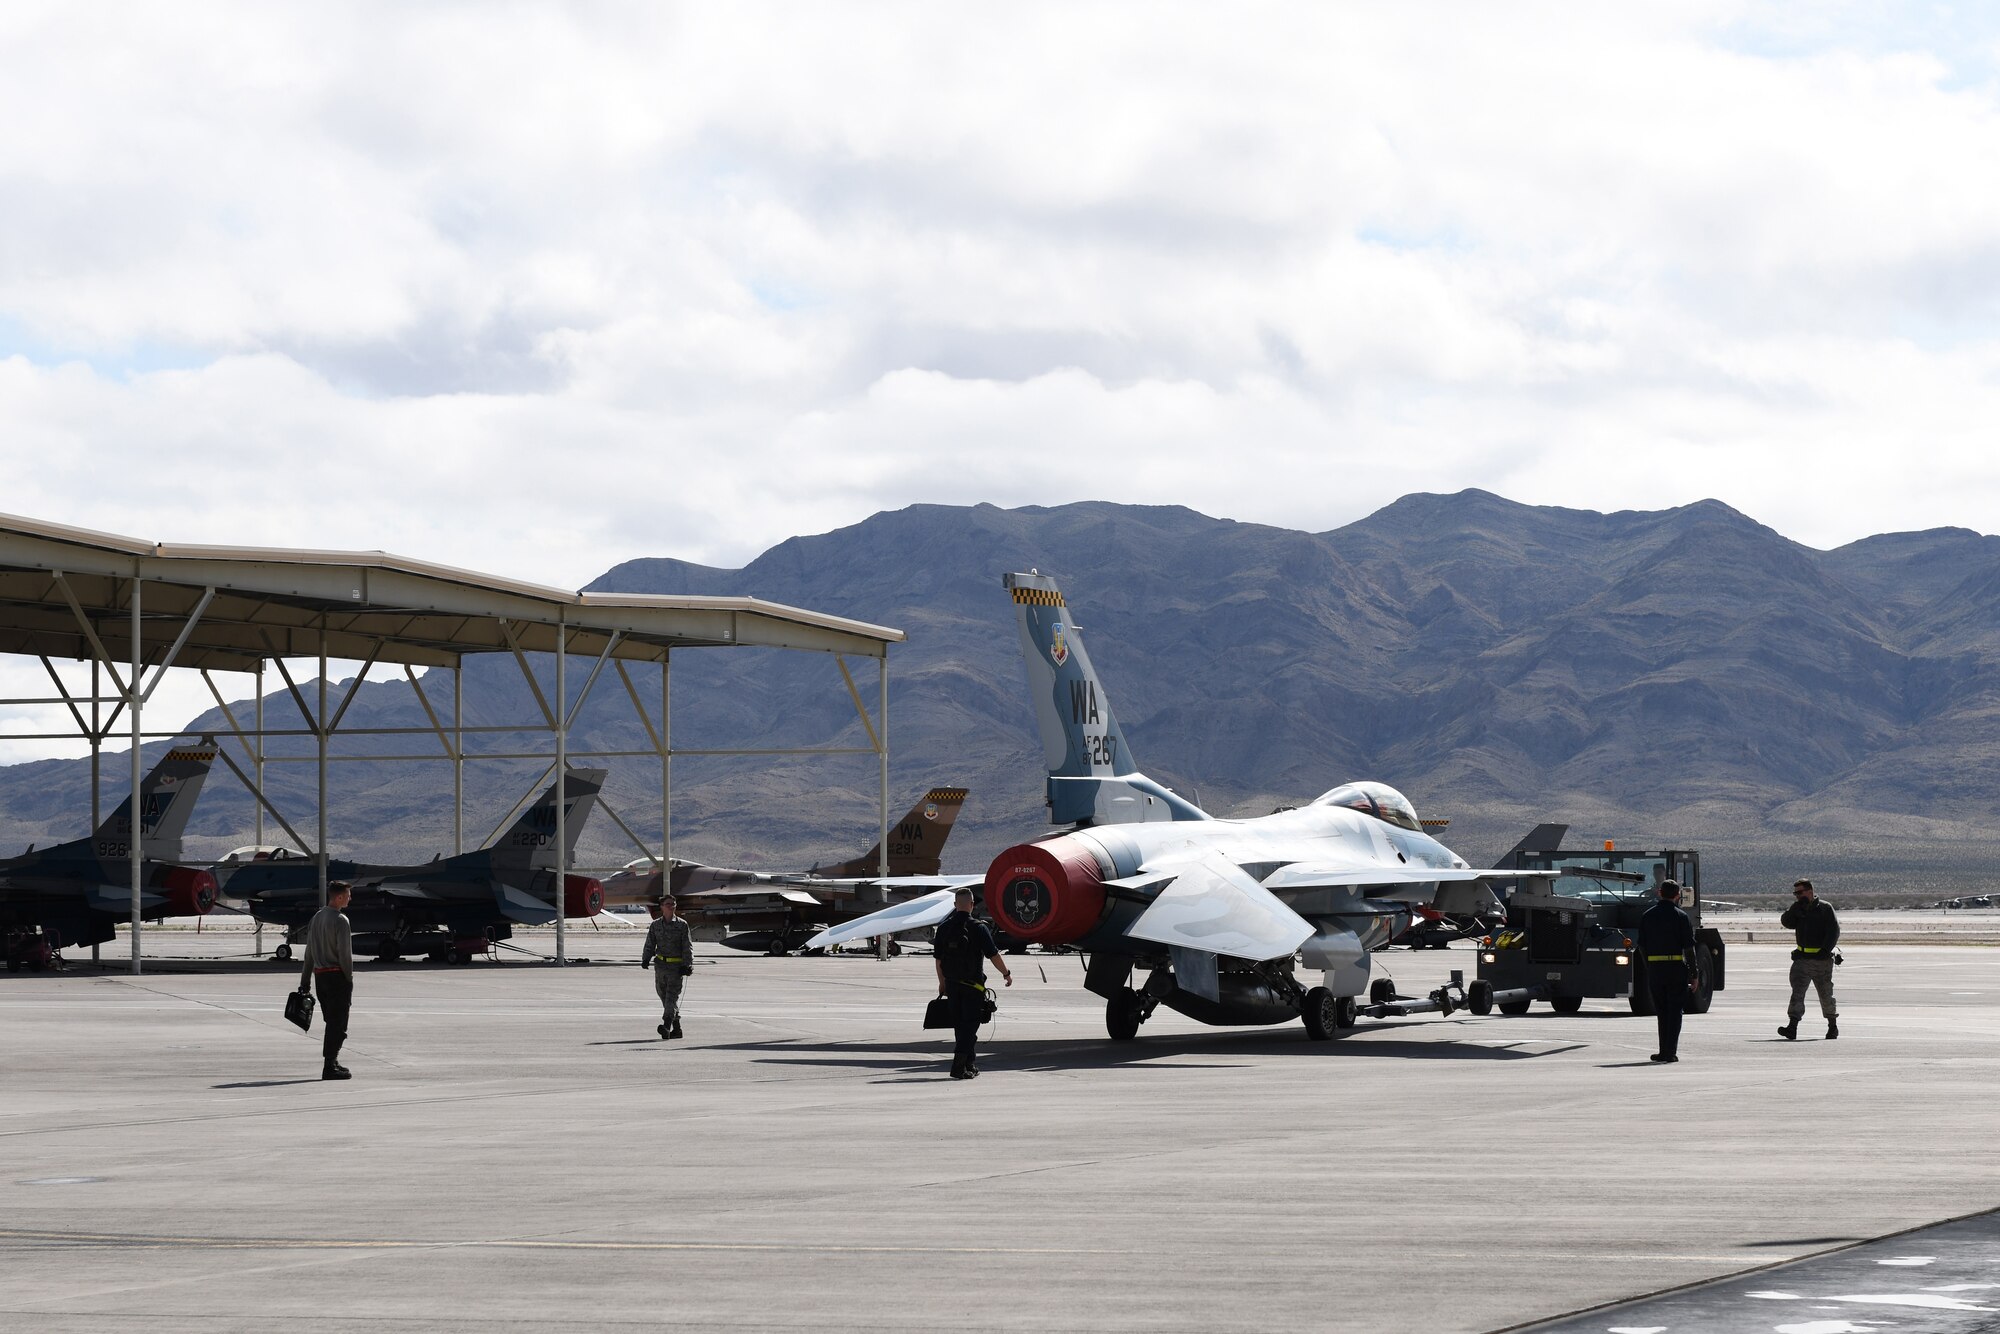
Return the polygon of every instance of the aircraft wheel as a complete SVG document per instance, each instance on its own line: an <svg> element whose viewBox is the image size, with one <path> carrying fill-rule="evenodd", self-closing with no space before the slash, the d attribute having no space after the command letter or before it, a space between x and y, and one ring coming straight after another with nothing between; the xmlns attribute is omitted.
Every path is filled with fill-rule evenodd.
<svg viewBox="0 0 2000 1334"><path fill-rule="evenodd" d="M1493 987L1490 981L1482 979L1471 983L1467 990L1467 1005L1472 1014L1483 1017L1489 1015L1493 1009Z"/></svg>
<svg viewBox="0 0 2000 1334"><path fill-rule="evenodd" d="M1393 980L1388 978L1377 978L1370 984L1369 997L1371 1004L1383 1004L1395 999L1396 992Z"/></svg>
<svg viewBox="0 0 2000 1334"><path fill-rule="evenodd" d="M1142 1019L1142 1006L1140 994L1129 987L1124 987L1108 1001L1106 1015L1107 1031L1114 1041L1130 1041L1136 1038Z"/></svg>
<svg viewBox="0 0 2000 1334"><path fill-rule="evenodd" d="M1583 998L1579 996L1558 996L1551 999L1551 1005L1555 1012L1561 1014L1573 1014L1579 1012L1582 1007Z"/></svg>
<svg viewBox="0 0 2000 1334"><path fill-rule="evenodd" d="M289 962L293 957L293 952L289 943L281 943L274 949L272 957L279 962Z"/></svg>
<svg viewBox="0 0 2000 1334"><path fill-rule="evenodd" d="M1302 1005L1302 1017L1308 1037L1316 1042L1332 1038L1339 1027L1339 1000L1326 988L1318 985L1307 992Z"/></svg>
<svg viewBox="0 0 2000 1334"><path fill-rule="evenodd" d="M899 942L892 939L888 945L887 953L892 957L900 956L903 952L903 948Z"/></svg>
<svg viewBox="0 0 2000 1334"><path fill-rule="evenodd" d="M1497 1007L1503 1015L1512 1016L1519 1016L1527 1014L1531 1005L1531 1000L1519 1000L1501 1003Z"/></svg>
<svg viewBox="0 0 2000 1334"><path fill-rule="evenodd" d="M1337 997L1336 1022L1337 1027L1344 1029L1355 1027L1358 1021L1358 1005L1357 998L1350 996Z"/></svg>
<svg viewBox="0 0 2000 1334"><path fill-rule="evenodd" d="M783 935L773 936L766 948L766 954L771 957L783 957L788 953Z"/></svg>

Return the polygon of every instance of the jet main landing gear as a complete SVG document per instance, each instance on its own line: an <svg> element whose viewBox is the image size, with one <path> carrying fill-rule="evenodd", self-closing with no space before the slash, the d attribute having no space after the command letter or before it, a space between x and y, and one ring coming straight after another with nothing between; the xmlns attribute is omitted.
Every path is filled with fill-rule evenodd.
<svg viewBox="0 0 2000 1334"><path fill-rule="evenodd" d="M1301 1016L1309 1038L1315 1041L1323 1041L1334 1037L1339 1030L1353 1027L1357 1021L1359 1010L1356 998L1352 996L1336 996L1325 986L1315 986L1307 992L1302 1003Z"/></svg>
<svg viewBox="0 0 2000 1334"><path fill-rule="evenodd" d="M1129 1041L1135 1038L1140 1027L1151 1014L1158 1003L1156 998L1128 987L1122 988L1107 1001L1106 1020L1108 1034L1114 1041Z"/></svg>

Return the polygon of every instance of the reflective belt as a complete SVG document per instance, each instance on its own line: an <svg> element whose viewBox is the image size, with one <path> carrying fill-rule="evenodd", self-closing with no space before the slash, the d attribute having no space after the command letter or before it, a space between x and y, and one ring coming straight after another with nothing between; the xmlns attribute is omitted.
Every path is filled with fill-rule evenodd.
<svg viewBox="0 0 2000 1334"><path fill-rule="evenodd" d="M656 956L656 962L679 963L684 961L682 956Z"/></svg>
<svg viewBox="0 0 2000 1334"><path fill-rule="evenodd" d="M1684 962L1684 956L1680 954L1672 954L1670 955L1650 955L1645 957L1647 963Z"/></svg>
<svg viewBox="0 0 2000 1334"><path fill-rule="evenodd" d="M1822 952L1822 947L1810 947L1798 946L1799 952L1805 954L1816 954Z"/></svg>

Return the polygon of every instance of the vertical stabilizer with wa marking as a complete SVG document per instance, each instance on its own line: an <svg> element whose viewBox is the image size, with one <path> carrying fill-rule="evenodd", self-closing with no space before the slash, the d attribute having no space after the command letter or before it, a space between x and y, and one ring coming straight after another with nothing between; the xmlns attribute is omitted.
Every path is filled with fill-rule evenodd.
<svg viewBox="0 0 2000 1334"><path fill-rule="evenodd" d="M1203 812L1140 773L1054 579L1035 571L1005 575L1003 581L1015 607L1029 686L1046 758L1050 815L1054 823L1127 823L1208 818Z"/></svg>
<svg viewBox="0 0 2000 1334"><path fill-rule="evenodd" d="M553 782L536 803L521 814L514 824L489 847L494 866L523 866L538 869L552 868L556 862L554 843L557 826L555 804L557 785ZM563 822L566 846L564 864L573 864L575 846L609 771L603 769L570 769L562 785L565 803Z"/></svg>
<svg viewBox="0 0 2000 1334"><path fill-rule="evenodd" d="M213 740L204 737L200 745L175 745L147 774L140 785L142 855L160 861L178 861L182 856L182 836L217 753ZM99 858L114 859L128 857L132 835L130 814L131 802L129 795L101 824L92 836L92 850Z"/></svg>
<svg viewBox="0 0 2000 1334"><path fill-rule="evenodd" d="M941 854L968 793L967 788L941 786L930 788L890 830L888 876L935 876L941 869ZM860 856L834 865L814 868L811 875L835 878L871 877L877 874L881 863L881 847L878 843Z"/></svg>

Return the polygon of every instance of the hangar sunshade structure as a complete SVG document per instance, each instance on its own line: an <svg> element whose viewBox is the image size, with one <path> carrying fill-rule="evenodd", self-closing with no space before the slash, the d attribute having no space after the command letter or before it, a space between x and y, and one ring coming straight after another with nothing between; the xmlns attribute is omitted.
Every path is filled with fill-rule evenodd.
<svg viewBox="0 0 2000 1334"><path fill-rule="evenodd" d="M183 729L146 730L145 705L170 668L201 672L246 756L241 764L224 745L219 756L257 800L260 842L266 812L318 863L324 895L328 834L327 771L330 759L451 761L458 850L463 848L464 763L468 758L547 759L550 773L565 773L572 758L657 757L661 779L661 862L671 850L671 766L674 755L875 754L880 774L880 847L888 848L887 653L899 630L750 598L570 592L373 552L273 549L158 543L0 514L0 653L40 658L57 693L4 703L66 709L75 731L10 735L0 739L87 739L93 756L92 819L96 824L98 752L110 737L130 740L132 810L141 810L141 742L185 735ZM676 750L671 743L671 659L674 649L758 647L832 654L867 737L867 746L742 750ZM457 676L446 711L434 706L417 668L460 670L467 655L508 654L518 663L541 716L523 725L467 726ZM317 744L317 836L305 839L263 792L266 737L305 737ZM645 751L571 751L570 728L607 674L618 677L651 742ZM359 687L377 668L402 670L421 704L428 726L340 728ZM329 755L335 736L429 737L439 748L427 754ZM304 726L268 730L262 715L266 666L276 668ZM141 970L142 840L130 845L131 971ZM256 674L255 714L241 717L213 679L217 671ZM877 697L872 718L846 658L877 659ZM467 752L466 737L482 733L531 737L515 750ZM58 661L90 663L92 686L72 690L55 668ZM358 661L361 670L329 698L328 660ZM659 665L656 705L634 679L634 663ZM550 655L555 689L545 692L528 655ZM302 687L286 664L315 658L320 671ZM564 870L563 802L556 802L557 884ZM558 961L564 958L563 913L556 913ZM620 819L618 823L649 857L656 855Z"/></svg>

